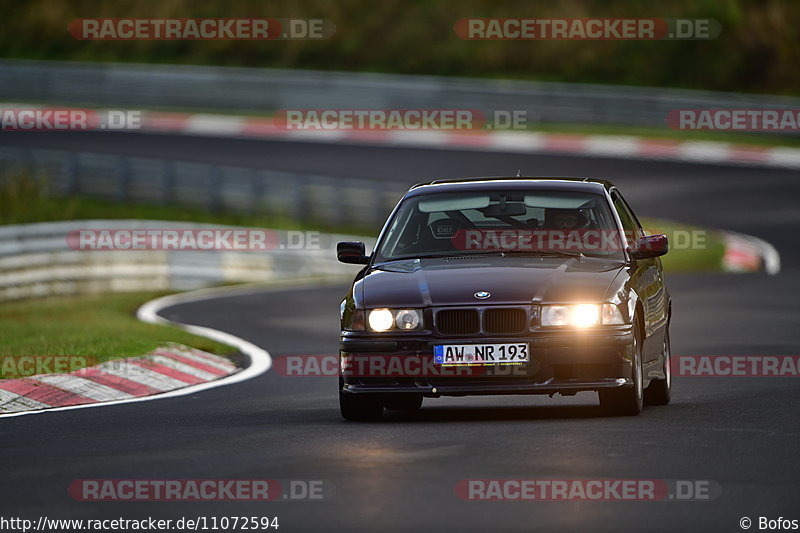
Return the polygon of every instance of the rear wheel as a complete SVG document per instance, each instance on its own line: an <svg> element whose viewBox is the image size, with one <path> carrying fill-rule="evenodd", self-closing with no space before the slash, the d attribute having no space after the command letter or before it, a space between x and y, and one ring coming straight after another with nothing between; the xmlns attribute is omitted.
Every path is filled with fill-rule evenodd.
<svg viewBox="0 0 800 533"><path fill-rule="evenodd" d="M669 334L669 330L667 326L662 351L662 360L664 379L653 380L645 392L645 401L647 405L666 405L670 403L671 397L671 385L672 381L671 370L671 352Z"/></svg>
<svg viewBox="0 0 800 533"><path fill-rule="evenodd" d="M634 416L641 413L643 406L643 384L641 318L637 316L634 326L633 344L631 350L631 361L633 386L629 386L602 390L598 391L600 405L606 414L614 416Z"/></svg>
<svg viewBox="0 0 800 533"><path fill-rule="evenodd" d="M417 410L421 408L423 402L423 398L422 394L397 394L387 397L384 403L384 408L391 410Z"/></svg>

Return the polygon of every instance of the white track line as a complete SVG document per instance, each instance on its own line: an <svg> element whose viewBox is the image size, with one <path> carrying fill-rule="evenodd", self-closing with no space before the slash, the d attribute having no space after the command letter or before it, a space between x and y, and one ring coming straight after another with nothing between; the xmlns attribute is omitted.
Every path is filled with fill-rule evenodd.
<svg viewBox="0 0 800 533"><path fill-rule="evenodd" d="M186 396L210 389L246 381L264 373L271 367L272 360L268 352L252 343L228 333L210 328L173 322L158 315L161 310L174 305L233 295L253 290L253 287L226 287L222 288L206 289L162 297L145 303L137 311L137 318L147 323L172 325L194 334L234 347L250 358L250 365L241 371L209 382L192 385L183 388L147 396L104 402L0 414L0 418L30 415L96 407L102 407Z"/></svg>

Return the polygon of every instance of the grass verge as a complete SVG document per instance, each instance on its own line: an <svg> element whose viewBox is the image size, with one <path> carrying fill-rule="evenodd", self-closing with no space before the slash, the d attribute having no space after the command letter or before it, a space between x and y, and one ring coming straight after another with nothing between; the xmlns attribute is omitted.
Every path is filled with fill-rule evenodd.
<svg viewBox="0 0 800 533"><path fill-rule="evenodd" d="M369 231L362 227L332 226L314 222L299 221L295 218L277 213L262 213L252 214L224 211L212 212L202 208L171 205L162 205L138 203L118 203L86 196L71 196L67 197L50 195L46 178L30 176L27 172L0 176L0 225L73 220L106 219L132 219L177 221L291 230L312 230L339 233L368 235Z"/></svg>
<svg viewBox="0 0 800 533"><path fill-rule="evenodd" d="M0 308L0 360L5 356L84 356L94 364L112 359L144 355L166 342L172 341L217 354L226 355L235 352L234 348L184 331L172 326L147 324L135 319L135 311L142 303L165 294L149 292L53 297L44 299L4 302ZM18 377L2 372L0 378Z"/></svg>
<svg viewBox="0 0 800 533"><path fill-rule="evenodd" d="M670 252L660 258L665 271L670 273L679 272L721 272L725 246L723 237L719 232L698 227L660 219L645 218L641 220L648 233L661 233L667 235L669 242Z"/></svg>

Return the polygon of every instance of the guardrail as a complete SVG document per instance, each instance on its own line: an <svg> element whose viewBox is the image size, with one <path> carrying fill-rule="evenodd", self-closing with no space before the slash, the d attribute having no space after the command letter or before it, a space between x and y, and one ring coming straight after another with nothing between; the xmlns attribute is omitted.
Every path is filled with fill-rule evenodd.
<svg viewBox="0 0 800 533"><path fill-rule="evenodd" d="M79 194L122 202L133 202L194 207L215 211L229 211L255 214L262 213L334 227L369 228L376 232L406 189L368 180L339 178L298 173L105 154L10 147L0 147L0 167L8 177L16 171L27 171L33 176L44 176L52 193L63 195ZM0 172L0 184L5 176Z"/></svg>
<svg viewBox="0 0 800 533"><path fill-rule="evenodd" d="M186 108L231 111L268 112L284 109L478 109L488 114L498 110L527 112L528 122L627 125L665 127L665 118L670 110L692 108L800 108L800 98L704 91L617 86L364 73L174 65L157 65L10 60L0 60L0 100L78 105L156 108Z"/></svg>
<svg viewBox="0 0 800 533"><path fill-rule="evenodd" d="M335 242L354 239L347 235L320 234L313 245L295 249L278 247L267 251L129 250L81 250L70 248L67 238L70 232L80 230L246 229L229 226L146 220L89 220L0 226L0 301L63 294L128 291L185 290L233 282L263 282L310 278L341 279L352 277L356 270L353 266L339 263L335 256ZM278 241L282 243L289 239L286 231L276 231Z"/></svg>

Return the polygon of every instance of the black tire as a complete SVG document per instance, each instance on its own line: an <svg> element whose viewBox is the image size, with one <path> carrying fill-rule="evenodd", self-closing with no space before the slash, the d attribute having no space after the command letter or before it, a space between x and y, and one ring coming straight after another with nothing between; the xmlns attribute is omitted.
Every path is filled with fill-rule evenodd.
<svg viewBox="0 0 800 533"><path fill-rule="evenodd" d="M339 393L340 413L343 418L350 421L376 421L380 419L383 413L383 403L381 398L369 395L346 393L340 389Z"/></svg>
<svg viewBox="0 0 800 533"><path fill-rule="evenodd" d="M633 386L599 390L598 394L601 407L607 415L616 416L635 416L641 413L644 403L642 357L641 318L637 315L634 327L634 343L632 349L632 376Z"/></svg>
<svg viewBox="0 0 800 533"><path fill-rule="evenodd" d="M384 402L384 408L391 410L417 410L421 408L423 402L423 398L422 394L395 394L397 395L392 395L386 398Z"/></svg>
<svg viewBox="0 0 800 533"><path fill-rule="evenodd" d="M668 325L664 339L664 344L662 348L662 362L665 379L653 380L645 392L645 403L648 405L669 405L671 398L671 388L672 384L671 367L671 353L669 333Z"/></svg>

